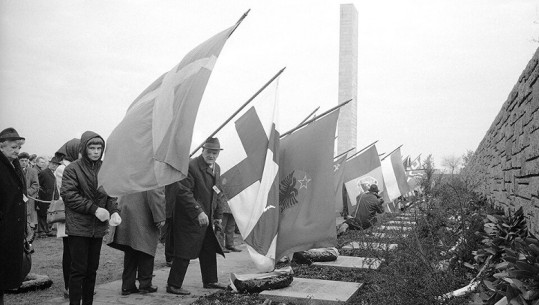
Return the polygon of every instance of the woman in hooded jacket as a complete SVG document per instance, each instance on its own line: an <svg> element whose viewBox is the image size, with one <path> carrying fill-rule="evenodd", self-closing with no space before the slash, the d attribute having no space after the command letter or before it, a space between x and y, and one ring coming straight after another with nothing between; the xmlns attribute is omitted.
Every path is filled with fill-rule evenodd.
<svg viewBox="0 0 539 305"><path fill-rule="evenodd" d="M54 172L58 190L61 188L63 175L65 168L72 162L79 159L80 139L74 138L64 144L54 155L62 162ZM68 243L68 239L65 230L65 221L56 223L57 234L57 238L62 238L63 244L62 266L64 282L64 297L69 298L68 290L69 286L69 279L71 260Z"/></svg>

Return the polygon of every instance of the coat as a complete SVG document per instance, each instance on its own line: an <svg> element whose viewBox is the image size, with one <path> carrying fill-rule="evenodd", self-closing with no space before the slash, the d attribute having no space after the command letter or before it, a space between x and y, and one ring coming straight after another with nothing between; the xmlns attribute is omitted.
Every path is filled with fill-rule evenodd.
<svg viewBox="0 0 539 305"><path fill-rule="evenodd" d="M377 212L380 214L384 212L382 205L383 201L377 194L370 192L366 192L368 193L361 194L356 198L357 202L357 208L356 212L354 216L364 227L373 225L376 221L375 220Z"/></svg>
<svg viewBox="0 0 539 305"><path fill-rule="evenodd" d="M119 226L111 228L111 241L108 245L116 249L125 251L129 248L142 252L155 257L158 240L160 235L160 231L155 224L165 221L165 198L164 187L151 190L127 195L120 197L118 205L122 222Z"/></svg>
<svg viewBox="0 0 539 305"><path fill-rule="evenodd" d="M38 173L39 185L40 185L39 192L39 196L40 200L45 201L49 201L53 200L53 194L55 200L59 198L59 192L56 188L55 176L51 169L47 168ZM37 211L40 216L47 216L47 210L50 206L50 202L45 202L37 201L36 206L38 207L38 211Z"/></svg>
<svg viewBox="0 0 539 305"><path fill-rule="evenodd" d="M202 156L200 156L191 160L189 164L188 176L184 179L177 183L177 190L175 198L172 229L174 241L174 256L186 259L193 259L198 257L202 247L206 232L211 232L212 236L211 240L214 243L218 253L224 256L223 252L213 230L212 225L214 219L222 219L222 213L221 206L217 204L217 195L213 189L213 185L217 185L220 189L220 167L216 162L214 165L215 172L206 164ZM210 229L205 226L200 227L197 217L201 212L205 212L209 219Z"/></svg>
<svg viewBox="0 0 539 305"><path fill-rule="evenodd" d="M33 198L37 198L39 194L39 189L40 187L38 177L38 171L35 169L29 166L23 170L24 175L25 175L27 190L28 201L26 202L27 208L27 220L29 224L33 227L37 225L37 219L36 202Z"/></svg>
<svg viewBox="0 0 539 305"><path fill-rule="evenodd" d="M21 282L23 247L26 225L26 207L23 198L27 191L25 177L17 159L10 163L3 153L0 153L0 257L0 291L19 287Z"/></svg>
<svg viewBox="0 0 539 305"><path fill-rule="evenodd" d="M97 176L102 163L101 159L94 161L90 160L86 151L87 146L89 141L94 138L101 138L97 133L90 131L85 131L81 137L81 143L80 147L82 158L70 163L64 170L62 179L61 196L64 199L66 219L66 234L76 236L102 238L107 233L108 227L108 221L101 221L94 215L98 207L107 209L110 214L118 212L116 199L107 195L103 187L98 187Z"/></svg>

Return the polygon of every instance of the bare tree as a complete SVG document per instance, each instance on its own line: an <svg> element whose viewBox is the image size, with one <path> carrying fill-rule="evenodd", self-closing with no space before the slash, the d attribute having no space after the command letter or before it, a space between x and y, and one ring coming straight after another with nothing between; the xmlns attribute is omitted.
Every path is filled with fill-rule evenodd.
<svg viewBox="0 0 539 305"><path fill-rule="evenodd" d="M458 169L462 162L462 158L457 156L451 155L452 156L447 156L442 159L442 166L443 166L449 169L451 173L451 177Z"/></svg>
<svg viewBox="0 0 539 305"><path fill-rule="evenodd" d="M465 168L469 163L470 162L474 155L474 151L472 150L467 149L466 153L462 155L462 168Z"/></svg>

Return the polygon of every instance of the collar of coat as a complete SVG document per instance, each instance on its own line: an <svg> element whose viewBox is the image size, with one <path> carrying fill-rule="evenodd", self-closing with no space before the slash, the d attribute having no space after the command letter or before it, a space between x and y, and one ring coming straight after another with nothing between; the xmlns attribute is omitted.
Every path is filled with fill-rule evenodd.
<svg viewBox="0 0 539 305"><path fill-rule="evenodd" d="M215 167L216 169L216 163L214 163L214 168L211 168L205 161L202 155L200 155L197 160L197 163L201 171L204 171L213 176L215 176L214 169Z"/></svg>

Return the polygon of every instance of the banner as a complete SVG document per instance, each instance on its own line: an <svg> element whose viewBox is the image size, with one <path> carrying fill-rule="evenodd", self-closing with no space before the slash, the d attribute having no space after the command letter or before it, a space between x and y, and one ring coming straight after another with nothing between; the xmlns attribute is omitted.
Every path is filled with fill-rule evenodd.
<svg viewBox="0 0 539 305"><path fill-rule="evenodd" d="M345 161L346 163L347 154L334 161L333 168L335 197L335 210L338 215L343 211L343 198L342 194L343 190L344 177Z"/></svg>

